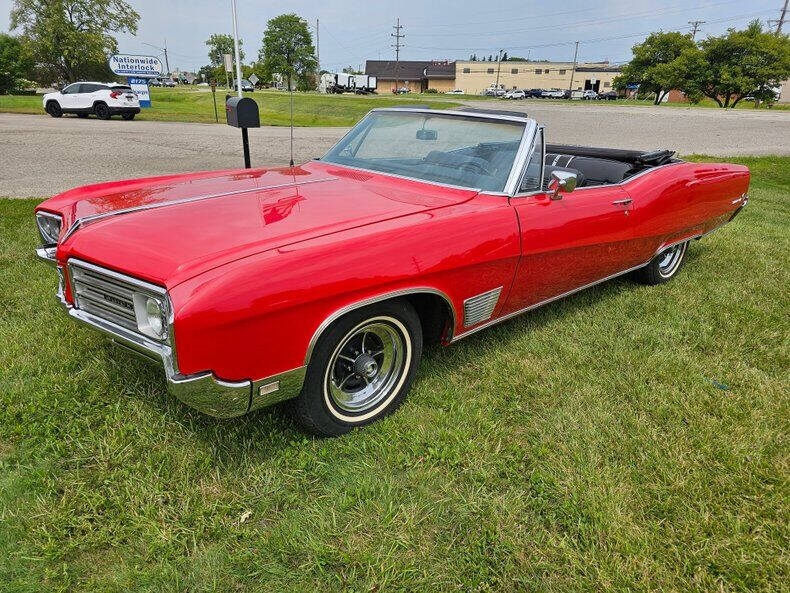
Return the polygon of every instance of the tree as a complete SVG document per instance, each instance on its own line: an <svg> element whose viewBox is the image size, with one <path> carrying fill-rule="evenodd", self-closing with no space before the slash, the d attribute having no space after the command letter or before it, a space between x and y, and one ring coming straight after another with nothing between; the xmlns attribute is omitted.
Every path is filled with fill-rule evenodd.
<svg viewBox="0 0 790 593"><path fill-rule="evenodd" d="M493 56L490 54L488 57L488 61L490 62L493 61Z"/></svg>
<svg viewBox="0 0 790 593"><path fill-rule="evenodd" d="M0 94L6 94L18 88L21 80L28 76L33 64L31 57L28 52L28 48L17 38L0 32Z"/></svg>
<svg viewBox="0 0 790 593"><path fill-rule="evenodd" d="M215 67L224 65L224 54L229 54L233 55L235 60L234 42L232 36L228 34L212 34L205 44L209 46L208 57L211 65ZM244 53L242 48L243 40L239 38L239 48L240 60L244 61Z"/></svg>
<svg viewBox="0 0 790 593"><path fill-rule="evenodd" d="M678 88L683 81L683 72L677 68L678 64L671 65L686 51L693 51L696 47L693 40L687 35L677 32L657 32L649 35L644 42L634 45L632 49L633 58L623 69L621 74L615 79L615 87L621 89L629 85L638 85L641 93L655 93L654 104L659 104L667 93L674 88Z"/></svg>
<svg viewBox="0 0 790 593"><path fill-rule="evenodd" d="M501 60L503 61L507 61L509 60L507 52L505 52L507 51L503 52Z"/></svg>
<svg viewBox="0 0 790 593"><path fill-rule="evenodd" d="M758 21L752 21L743 32L731 28L725 35L718 37L710 37L700 42L701 55L707 67L698 72L698 77L694 82L694 88L717 103L721 107L735 107L745 96L753 96L759 100L773 100L774 94L773 89L790 77L790 41L786 35L765 32Z"/></svg>
<svg viewBox="0 0 790 593"><path fill-rule="evenodd" d="M300 88L306 85L309 77L315 78L314 72L317 66L312 38L306 21L295 14L284 14L269 20L263 38L263 44L260 51L259 58L268 72L278 74L285 78L290 90L292 78L296 78Z"/></svg>
<svg viewBox="0 0 790 593"><path fill-rule="evenodd" d="M109 56L117 52L117 40L110 34L122 32L136 33L139 16L125 0L39 0L15 0L10 17L10 26L12 30L20 28L29 41L32 57L36 65L35 77L42 83L69 82L87 78L109 79L113 76L107 64Z"/></svg>

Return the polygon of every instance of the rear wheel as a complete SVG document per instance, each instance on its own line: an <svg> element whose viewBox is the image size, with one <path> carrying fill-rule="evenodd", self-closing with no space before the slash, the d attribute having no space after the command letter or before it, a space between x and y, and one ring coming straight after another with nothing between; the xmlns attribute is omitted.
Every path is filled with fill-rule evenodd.
<svg viewBox="0 0 790 593"><path fill-rule="evenodd" d="M98 103L94 105L94 113L99 119L106 120L110 119L111 115L109 107L104 103Z"/></svg>
<svg viewBox="0 0 790 593"><path fill-rule="evenodd" d="M46 112L52 117L57 118L63 115L62 109L59 104L55 101L49 101L46 106Z"/></svg>
<svg viewBox="0 0 790 593"><path fill-rule="evenodd" d="M679 271L685 262L685 257L689 242L687 241L668 248L662 251L657 255L645 266L634 273L635 277L638 281L648 285L655 285L667 282L673 278Z"/></svg>
<svg viewBox="0 0 790 593"><path fill-rule="evenodd" d="M123 113L122 116L123 119L127 121L133 120L134 119L136 114L134 113Z"/></svg>
<svg viewBox="0 0 790 593"><path fill-rule="evenodd" d="M422 333L419 319L413 307L406 301L389 301L354 310L336 321L318 340L309 363L302 392L299 397L291 401L291 411L296 420L308 431L321 436L337 436L377 420L394 411L404 400L413 382L422 352Z"/></svg>

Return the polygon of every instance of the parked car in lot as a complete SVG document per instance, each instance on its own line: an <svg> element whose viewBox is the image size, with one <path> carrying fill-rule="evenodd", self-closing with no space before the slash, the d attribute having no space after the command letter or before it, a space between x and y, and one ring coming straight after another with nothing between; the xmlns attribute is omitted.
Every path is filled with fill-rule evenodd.
<svg viewBox="0 0 790 593"><path fill-rule="evenodd" d="M126 120L132 120L140 110L140 104L137 96L129 86L112 83L86 82L78 82L66 86L60 91L45 94L42 99L44 110L51 116L56 118L60 117L65 113L73 113L85 119L92 114L96 115L99 119L109 119L114 115L120 115Z"/></svg>
<svg viewBox="0 0 790 593"><path fill-rule="evenodd" d="M600 94L598 94L597 99L602 100L617 100L618 98L618 94L615 90L611 90Z"/></svg>
<svg viewBox="0 0 790 593"><path fill-rule="evenodd" d="M173 80L169 78L165 78L160 82L162 82L162 86L165 87L173 88L177 86L177 83Z"/></svg>
<svg viewBox="0 0 790 593"><path fill-rule="evenodd" d="M154 87L162 87L163 85L161 80L157 78L150 78L148 82L149 86Z"/></svg>
<svg viewBox="0 0 790 593"><path fill-rule="evenodd" d="M559 99L564 98L565 94L564 90L554 89L546 90L542 91L541 96L543 98L552 98Z"/></svg>
<svg viewBox="0 0 790 593"><path fill-rule="evenodd" d="M100 184L67 191L40 204L34 213L42 243L37 255L57 268L58 297L68 316L109 336L115 342L163 365L168 390L191 406L215 416L232 417L291 398L290 411L306 429L320 435L338 435L381 418L401 405L413 382L425 343L448 345L502 321L626 272L648 286L668 282L680 272L690 243L733 219L748 201L749 170L744 166L724 163L691 163L675 158L672 151L620 150L545 143L543 127L526 115L501 110L374 109L322 158L294 167L205 172Z"/></svg>
<svg viewBox="0 0 790 593"><path fill-rule="evenodd" d="M444 94L464 94L464 91L459 89L454 89L452 90L448 91Z"/></svg>
<svg viewBox="0 0 790 593"><path fill-rule="evenodd" d="M397 88L393 88L393 93L396 94L407 94L411 92L409 88L407 87L401 87Z"/></svg>
<svg viewBox="0 0 790 593"><path fill-rule="evenodd" d="M528 89L530 90L525 90L525 93L528 98L541 98L544 91L543 89Z"/></svg>
<svg viewBox="0 0 790 593"><path fill-rule="evenodd" d="M524 99L525 95L524 91L515 89L506 92L502 98L509 99Z"/></svg>
<svg viewBox="0 0 790 593"><path fill-rule="evenodd" d="M598 94L596 91L592 90L585 90L581 98L585 100L594 100L598 98Z"/></svg>
<svg viewBox="0 0 790 593"><path fill-rule="evenodd" d="M255 89L253 84L249 80L245 79L241 79L241 87L243 92L253 92ZM237 89L237 84L235 80L233 80L231 85L233 89Z"/></svg>

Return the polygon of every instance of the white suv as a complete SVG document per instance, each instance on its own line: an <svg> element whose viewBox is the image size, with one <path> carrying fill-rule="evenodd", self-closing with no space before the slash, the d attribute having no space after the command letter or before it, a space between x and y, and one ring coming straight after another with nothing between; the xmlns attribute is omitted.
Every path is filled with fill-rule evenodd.
<svg viewBox="0 0 790 593"><path fill-rule="evenodd" d="M43 95L43 105L46 112L53 117L61 117L63 113L75 113L83 119L94 113L100 119L109 119L113 115L119 114L126 120L132 120L140 110L140 104L137 96L129 86L114 83L78 82L66 86L60 91Z"/></svg>

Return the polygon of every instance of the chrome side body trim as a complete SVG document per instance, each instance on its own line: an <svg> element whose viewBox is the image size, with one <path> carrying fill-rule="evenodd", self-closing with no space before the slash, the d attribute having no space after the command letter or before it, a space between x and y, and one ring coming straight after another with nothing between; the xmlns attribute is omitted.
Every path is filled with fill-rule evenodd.
<svg viewBox="0 0 790 593"><path fill-rule="evenodd" d="M566 297L591 287L639 269L649 264L653 259L657 255L663 251L678 244L701 238L703 234L698 234L671 243L660 246L652 257L646 262L613 274L563 293L549 298L521 309L496 318L452 338L449 342L453 343L486 328L517 316L521 314ZM716 229L712 229L709 233Z"/></svg>
<svg viewBox="0 0 790 593"><path fill-rule="evenodd" d="M436 295L442 298L448 306L451 317L450 333L447 337L448 342L452 337L452 333L456 325L456 312L450 298L443 292L437 289L429 287L413 287L415 288L402 289L389 292L357 301L336 310L325 319L323 320L314 333L309 343L306 353L304 362L305 366L309 364L315 346L322 333L335 321L342 316L356 309L378 302L407 295L418 294L431 294Z"/></svg>
<svg viewBox="0 0 790 593"><path fill-rule="evenodd" d="M64 241L78 229L88 223L114 216L146 210L156 209L165 207L233 195L286 187L337 180L334 176L325 178L291 182L260 187L204 195L158 203L126 208L104 213L91 215L79 218L72 224L61 240Z"/></svg>

